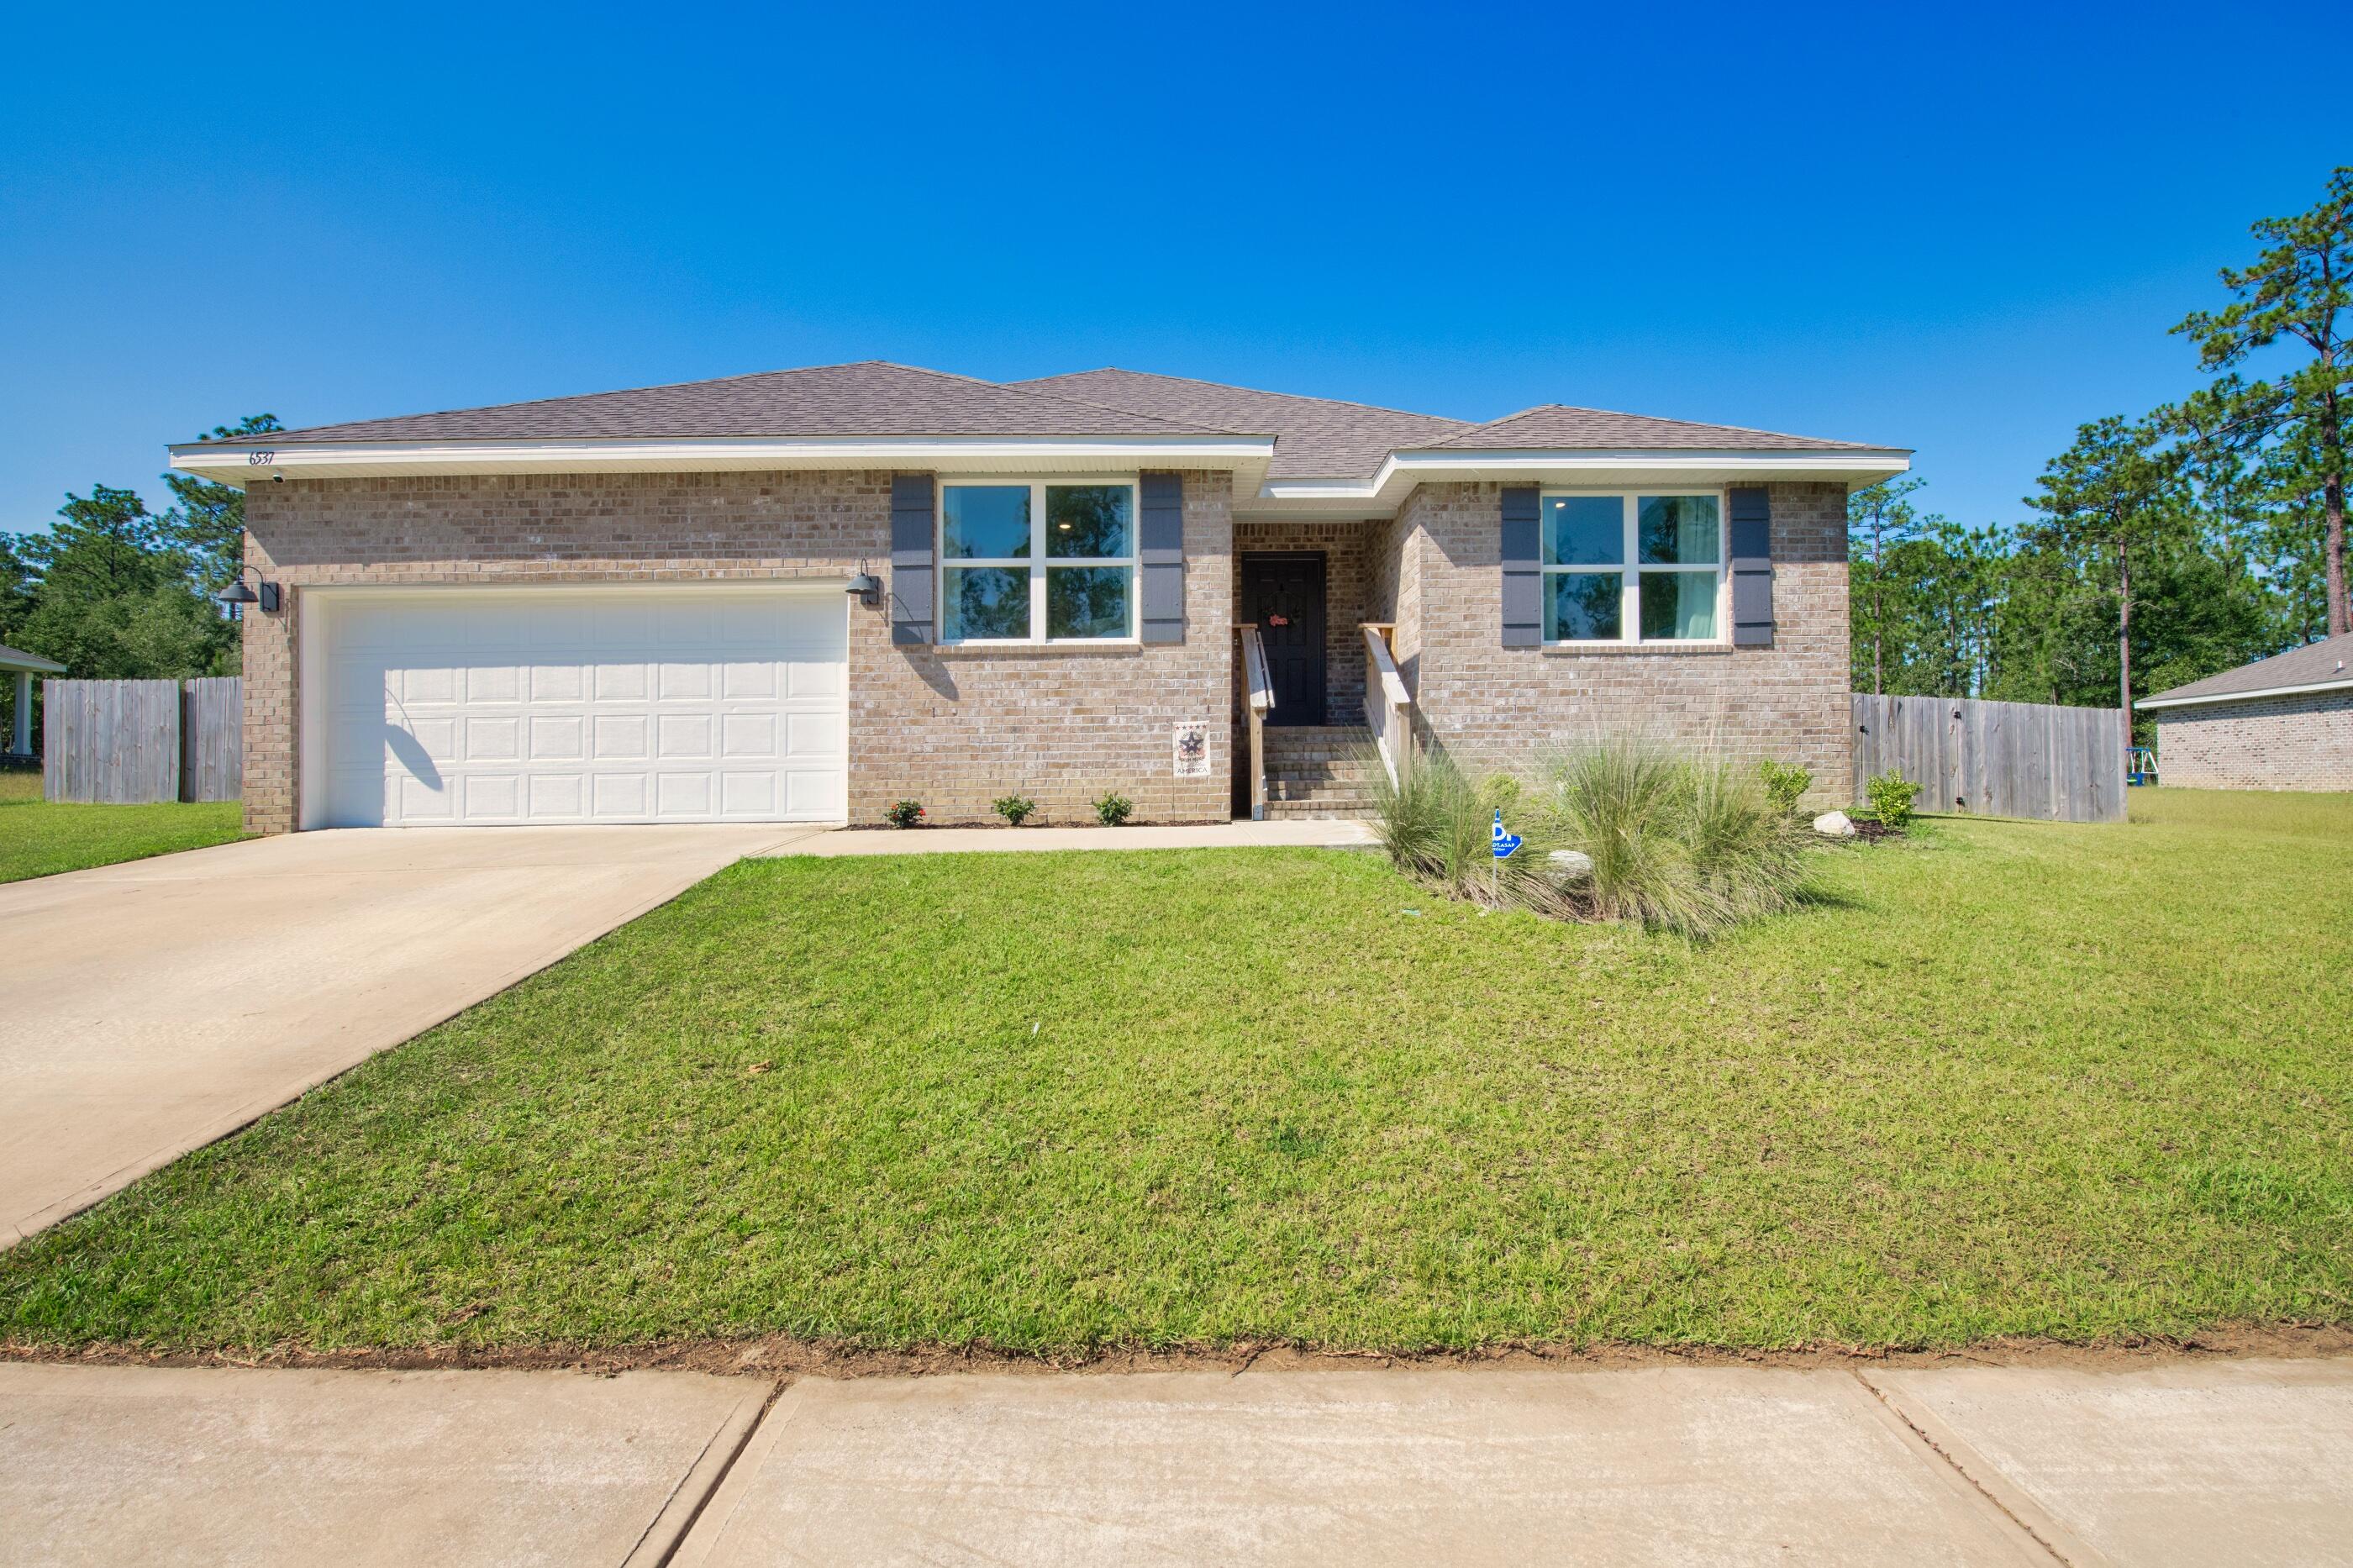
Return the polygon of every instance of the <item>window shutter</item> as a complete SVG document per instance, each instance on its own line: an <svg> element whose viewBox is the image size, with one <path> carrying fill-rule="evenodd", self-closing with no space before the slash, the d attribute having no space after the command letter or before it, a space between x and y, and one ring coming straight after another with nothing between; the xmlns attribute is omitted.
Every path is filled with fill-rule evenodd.
<svg viewBox="0 0 2353 1568"><path fill-rule="evenodd" d="M1740 487L1729 490L1730 556L1733 593L1733 644L1738 647L1770 647L1774 639L1769 494L1765 487Z"/></svg>
<svg viewBox="0 0 2353 1568"><path fill-rule="evenodd" d="M1540 647L1542 642L1540 512L1540 492L1536 487L1505 487L1501 497L1501 566L1502 647Z"/></svg>
<svg viewBox="0 0 2353 1568"><path fill-rule="evenodd" d="M1183 480L1179 473L1166 472L1140 475L1139 518L1141 640L1145 643L1183 643L1184 637L1185 572L1183 552Z"/></svg>
<svg viewBox="0 0 2353 1568"><path fill-rule="evenodd" d="M926 645L934 641L934 479L931 473L897 473L892 475L891 506L891 595L892 642L897 645Z"/></svg>

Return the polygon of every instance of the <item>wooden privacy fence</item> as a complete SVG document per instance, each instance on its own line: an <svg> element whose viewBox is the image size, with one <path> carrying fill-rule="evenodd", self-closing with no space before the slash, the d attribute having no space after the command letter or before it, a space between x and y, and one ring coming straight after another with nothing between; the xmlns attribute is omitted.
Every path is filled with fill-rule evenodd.
<svg viewBox="0 0 2353 1568"><path fill-rule="evenodd" d="M234 800L241 795L242 682L238 677L184 680L47 680L43 683L44 795L47 800L114 804Z"/></svg>
<svg viewBox="0 0 2353 1568"><path fill-rule="evenodd" d="M1918 810L2077 822L2119 822L2126 816L2126 752L2121 710L1917 696L1876 696L1852 695L1852 760L1858 794L1871 777L1893 770L1923 787Z"/></svg>

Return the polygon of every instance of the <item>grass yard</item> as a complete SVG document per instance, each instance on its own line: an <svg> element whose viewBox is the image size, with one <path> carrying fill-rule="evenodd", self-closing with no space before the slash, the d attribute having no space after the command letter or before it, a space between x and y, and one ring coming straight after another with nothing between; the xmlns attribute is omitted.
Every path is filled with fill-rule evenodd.
<svg viewBox="0 0 2353 1568"><path fill-rule="evenodd" d="M111 805L47 803L41 798L41 776L37 770L0 770L0 883L103 866L245 838L240 802Z"/></svg>
<svg viewBox="0 0 2353 1568"><path fill-rule="evenodd" d="M2180 1333L2222 1322L2353 1321L2353 798L2163 794L2135 797L2135 822L2112 828L1944 821L1908 843L1825 854L1818 900L1709 946L1440 903L1364 854L1267 851L784 860L740 865L535 978L0 1258L0 1338L24 1346L125 1341L174 1349L602 1343L778 1332L882 1347L976 1342L1029 1351L1261 1340L1399 1349L1512 1341L1772 1346Z"/></svg>

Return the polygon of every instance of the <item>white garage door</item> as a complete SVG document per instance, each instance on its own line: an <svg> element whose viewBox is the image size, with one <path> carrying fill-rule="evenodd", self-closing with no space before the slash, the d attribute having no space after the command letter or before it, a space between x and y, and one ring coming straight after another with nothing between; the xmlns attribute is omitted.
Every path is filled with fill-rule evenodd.
<svg viewBox="0 0 2353 1568"><path fill-rule="evenodd" d="M459 588L322 596L312 658L324 754L311 758L325 785L310 826L839 820L846 803L846 597L837 584L791 589L653 587L501 591Z"/></svg>

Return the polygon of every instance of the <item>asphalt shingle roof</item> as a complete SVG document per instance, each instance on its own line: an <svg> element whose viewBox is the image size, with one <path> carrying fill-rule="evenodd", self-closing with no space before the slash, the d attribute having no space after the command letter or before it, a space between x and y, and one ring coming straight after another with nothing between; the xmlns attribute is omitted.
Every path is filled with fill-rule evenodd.
<svg viewBox="0 0 2353 1568"><path fill-rule="evenodd" d="M2285 687L2311 686L2339 680L2353 682L2353 634L2342 634L2156 694L2141 700L2221 696Z"/></svg>
<svg viewBox="0 0 2353 1568"><path fill-rule="evenodd" d="M67 668L61 663L5 645L0 645L0 667L12 667L47 672L60 672Z"/></svg>
<svg viewBox="0 0 2353 1568"><path fill-rule="evenodd" d="M1814 438L1779 433L1640 416L1561 405L1547 405L1526 409L1427 445L1435 450L1513 449L1523 450L1652 448L1732 450L1884 450L1862 444Z"/></svg>
<svg viewBox="0 0 2353 1568"><path fill-rule="evenodd" d="M1219 435L1275 437L1269 478L1368 479L1392 452L1654 448L1816 451L1877 449L1851 443L1560 405L1542 405L1483 424L1317 397L1302 396L1111 368L1001 384L876 361L272 432L267 443L280 447L332 442L645 439L779 437L989 437Z"/></svg>
<svg viewBox="0 0 2353 1568"><path fill-rule="evenodd" d="M1429 446L1472 427L1467 422L1335 400L1268 392L1112 367L1007 384L1014 386L1058 393L1099 405L1164 417L1203 422L1224 428L1271 433L1279 438L1268 472L1271 479L1368 478L1394 449Z"/></svg>
<svg viewBox="0 0 2353 1568"><path fill-rule="evenodd" d="M269 435L275 447L317 442L506 439L685 438L776 436L1045 436L1211 434L1271 434L1265 430L1214 426L1106 407L1053 394L881 362L860 363L319 426Z"/></svg>

